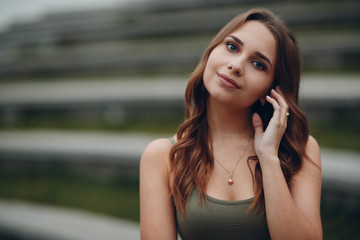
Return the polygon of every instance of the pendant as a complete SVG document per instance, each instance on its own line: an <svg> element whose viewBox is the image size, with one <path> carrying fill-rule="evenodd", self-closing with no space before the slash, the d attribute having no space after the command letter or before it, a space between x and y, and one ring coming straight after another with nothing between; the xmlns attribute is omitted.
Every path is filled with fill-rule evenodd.
<svg viewBox="0 0 360 240"><path fill-rule="evenodd" d="M229 176L228 185L232 185L234 183L232 177L232 173L230 173Z"/></svg>

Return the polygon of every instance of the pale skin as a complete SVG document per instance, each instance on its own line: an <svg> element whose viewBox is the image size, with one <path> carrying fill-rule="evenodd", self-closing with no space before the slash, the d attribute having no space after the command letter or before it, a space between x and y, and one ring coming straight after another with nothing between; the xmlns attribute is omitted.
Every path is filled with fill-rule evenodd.
<svg viewBox="0 0 360 240"><path fill-rule="evenodd" d="M277 87L269 92L272 83L276 58L276 46L274 37L264 25L255 21L249 21L224 39L212 52L207 63L203 78L205 86L209 93L207 116L212 140L214 157L224 165L228 170L232 170L241 152L248 141L251 139L244 155L234 171L234 185L227 185L228 174L216 161L205 193L215 198L231 201L250 198L254 196L253 182L250 171L246 163L247 156L252 155L258 156L262 171L267 220L271 239L322 239L322 231L320 213L321 172L320 150L316 141L310 136L306 148L307 158L303 159L303 166L292 179L288 188L279 164L278 150L281 139L286 129L289 109L280 88ZM172 178L169 161L169 153L172 146L168 139L158 139L149 144L142 156L140 167L140 197L141 239L177 239L174 207L170 192L170 186ZM274 107L274 114L267 128L263 131L262 122L259 116L251 113L251 105L258 99L269 102ZM224 76L234 80L233 86L224 80ZM254 171L255 164L253 160L250 167Z"/></svg>

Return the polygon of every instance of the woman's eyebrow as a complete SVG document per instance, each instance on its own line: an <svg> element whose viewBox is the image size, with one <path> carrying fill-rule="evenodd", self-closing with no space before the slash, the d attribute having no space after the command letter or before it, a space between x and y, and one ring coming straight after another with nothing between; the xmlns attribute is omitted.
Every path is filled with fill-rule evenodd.
<svg viewBox="0 0 360 240"><path fill-rule="evenodd" d="M258 52L255 52L256 55L269 63L269 64L272 68L272 65L268 57L267 57L261 53L257 51Z"/></svg>
<svg viewBox="0 0 360 240"><path fill-rule="evenodd" d="M233 41L236 41L240 46L244 46L244 42L240 40L240 39L233 35L231 35L229 36L235 40Z"/></svg>
<svg viewBox="0 0 360 240"><path fill-rule="evenodd" d="M269 64L272 68L272 65L268 57L267 57L263 54L257 51L258 52L255 52L256 55L269 63ZM231 38L233 38L233 40L237 42L240 46L244 46L245 45L243 41L242 41L237 37L233 35L230 35Z"/></svg>

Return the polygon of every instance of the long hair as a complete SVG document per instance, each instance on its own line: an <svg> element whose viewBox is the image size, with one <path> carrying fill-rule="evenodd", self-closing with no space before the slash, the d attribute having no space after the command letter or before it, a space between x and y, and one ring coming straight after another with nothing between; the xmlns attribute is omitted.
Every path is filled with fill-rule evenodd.
<svg viewBox="0 0 360 240"><path fill-rule="evenodd" d="M173 181L171 185L171 193L177 210L185 217L186 201L196 185L200 199L206 199L206 189L208 181L214 167L214 160L209 141L209 129L206 114L208 93L203 82L203 75L210 53L217 46L229 35L246 22L252 20L258 21L265 25L276 39L277 56L275 72L272 87L279 85L289 106L290 116L287 123L287 127L279 147L279 157L283 174L288 184L293 176L301 166L302 160L305 155L305 148L309 133L309 129L306 117L298 105L298 101L301 65L301 58L299 49L296 39L281 20L268 10L256 8L237 16L222 28L209 44L188 82L185 94L185 119L177 131L177 140L170 152L170 161L173 177ZM260 214L265 214L265 204L261 169L258 160L253 174L251 170L254 185L255 199L249 208ZM258 112L264 123L265 130L273 114L273 107L267 102L263 107L258 100L253 106L253 112ZM248 157L248 167L251 160L257 160L256 156Z"/></svg>

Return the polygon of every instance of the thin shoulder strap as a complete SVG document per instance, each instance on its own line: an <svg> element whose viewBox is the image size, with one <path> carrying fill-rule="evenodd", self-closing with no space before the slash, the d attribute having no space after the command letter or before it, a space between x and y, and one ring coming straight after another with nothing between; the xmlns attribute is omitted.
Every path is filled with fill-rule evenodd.
<svg viewBox="0 0 360 240"><path fill-rule="evenodd" d="M172 146L175 144L175 140L172 136L170 139L169 137L169 140Z"/></svg>

